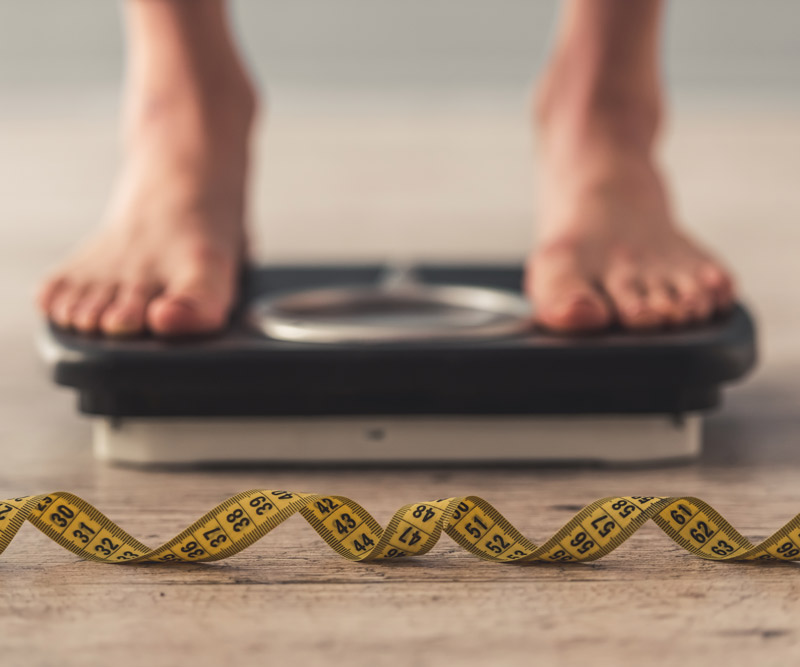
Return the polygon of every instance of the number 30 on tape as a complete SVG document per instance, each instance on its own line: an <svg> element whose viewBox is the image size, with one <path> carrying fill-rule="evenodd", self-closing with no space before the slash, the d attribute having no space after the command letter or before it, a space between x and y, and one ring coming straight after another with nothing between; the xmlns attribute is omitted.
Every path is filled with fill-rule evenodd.
<svg viewBox="0 0 800 667"><path fill-rule="evenodd" d="M490 503L473 495L405 505L396 512L384 530L363 507L347 497L272 490L251 490L229 498L163 545L153 550L135 539L87 502L70 493L59 492L0 501L0 554L27 520L55 542L85 559L107 563L176 562L205 562L225 559L248 547L294 514L299 512L328 545L345 558L360 562L422 555L432 549L443 531L468 552L486 560L503 563L540 562L582 562L596 560L613 551L647 521L652 519L667 536L690 553L712 561L800 560L800 514L757 546L749 542L706 502L694 497L612 497L600 499L582 509L566 525L540 547L521 535Z"/></svg>

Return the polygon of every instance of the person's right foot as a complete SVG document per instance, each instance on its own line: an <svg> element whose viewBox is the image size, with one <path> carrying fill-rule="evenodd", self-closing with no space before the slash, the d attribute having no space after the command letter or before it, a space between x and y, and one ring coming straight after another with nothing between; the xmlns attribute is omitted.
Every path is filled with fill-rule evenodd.
<svg viewBox="0 0 800 667"><path fill-rule="evenodd" d="M223 328L235 297L238 275L245 247L244 216L249 134L255 110L254 96L244 78L229 77L212 91L182 80L152 87L148 81L131 95L126 158L104 227L43 283L38 299L41 310L57 325L83 332L133 336L147 330L163 336L205 333Z"/></svg>

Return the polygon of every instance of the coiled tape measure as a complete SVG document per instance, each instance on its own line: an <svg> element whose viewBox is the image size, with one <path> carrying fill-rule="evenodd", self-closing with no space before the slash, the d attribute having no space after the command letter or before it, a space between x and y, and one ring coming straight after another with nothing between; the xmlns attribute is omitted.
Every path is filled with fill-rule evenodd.
<svg viewBox="0 0 800 667"><path fill-rule="evenodd" d="M800 514L757 546L752 544L707 503L695 497L610 497L597 500L577 513L568 523L543 545L537 546L522 535L488 502L474 495L406 505L395 513L385 531L366 510L348 497L270 490L252 490L230 497L165 544L153 550L135 539L87 502L70 493L59 492L0 501L0 554L4 551L26 520L54 541L84 559L108 563L175 562L209 562L227 558L251 545L298 511L333 550L349 560L361 562L421 555L432 549L443 531L468 552L486 560L497 562L584 562L599 559L618 547L650 518L670 539L689 552L705 559L721 561L800 559Z"/></svg>

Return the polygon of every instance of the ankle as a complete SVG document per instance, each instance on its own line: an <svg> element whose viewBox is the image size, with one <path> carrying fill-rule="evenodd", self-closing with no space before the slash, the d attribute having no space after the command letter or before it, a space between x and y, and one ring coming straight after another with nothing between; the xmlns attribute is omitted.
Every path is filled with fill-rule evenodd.
<svg viewBox="0 0 800 667"><path fill-rule="evenodd" d="M163 76L143 77L131 81L128 87L126 109L123 124L124 135L129 146L141 147L151 141L160 142L167 140L174 145L184 140L193 144L201 143L224 150L240 151L246 147L258 113L258 99L255 89L243 72L234 69L226 76Z"/></svg>
<svg viewBox="0 0 800 667"><path fill-rule="evenodd" d="M192 118L206 125L206 129L220 128L234 130L249 129L256 115L256 92L238 50L228 16L226 0L193 0L189 2L125 2L128 42L127 87L127 110L132 132L158 125L166 117L180 115L182 123L192 123Z"/></svg>
<svg viewBox="0 0 800 667"><path fill-rule="evenodd" d="M587 141L599 140L612 146L616 151L649 152L656 138L662 119L662 104L656 88L637 78L580 67L563 56L556 56L535 92L532 105L535 125L545 142L553 135L563 135L558 141L570 143L570 137L583 147Z"/></svg>

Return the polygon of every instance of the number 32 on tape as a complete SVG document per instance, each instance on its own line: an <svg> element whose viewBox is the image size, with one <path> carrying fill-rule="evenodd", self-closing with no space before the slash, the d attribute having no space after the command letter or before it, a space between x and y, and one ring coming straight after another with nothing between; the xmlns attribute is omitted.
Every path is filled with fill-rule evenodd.
<svg viewBox="0 0 800 667"><path fill-rule="evenodd" d="M134 538L86 501L70 493L58 492L0 501L0 555L26 521L30 523L55 542L84 559L114 564L150 562L205 562L225 559L248 547L291 516L299 513L331 548L349 560L366 561L416 556L429 552L444 532L467 551L482 559L503 563L540 562L573 563L597 560L617 548L648 520L652 520L667 536L685 550L704 559L721 561L800 560L800 514L758 545L753 545L708 504L695 497L610 497L597 500L579 511L564 527L542 545L536 545L521 534L488 502L476 496L456 497L410 504L398 509L384 530L364 508L350 498L279 490L250 490L227 499L159 548L152 549Z"/></svg>

